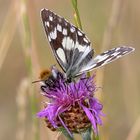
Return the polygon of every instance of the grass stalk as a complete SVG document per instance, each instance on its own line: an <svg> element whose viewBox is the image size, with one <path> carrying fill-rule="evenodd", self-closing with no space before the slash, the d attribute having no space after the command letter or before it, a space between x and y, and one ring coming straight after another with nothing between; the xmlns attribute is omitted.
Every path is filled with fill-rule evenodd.
<svg viewBox="0 0 140 140"><path fill-rule="evenodd" d="M132 127L129 133L127 138L125 139L128 140L136 140L138 137L140 133L140 116L139 116Z"/></svg>
<svg viewBox="0 0 140 140"><path fill-rule="evenodd" d="M17 0L13 0L11 4L9 9L8 10L5 21L4 22L0 32L0 69L2 68L4 61L6 57L7 53L9 49L15 33L17 26L19 22L20 16L18 13L19 9L19 1ZM14 19L13 21L13 17L15 17Z"/></svg>
<svg viewBox="0 0 140 140"><path fill-rule="evenodd" d="M22 9L21 13L23 29L21 33L22 33L21 37L22 37L23 46L23 50L25 58L25 62L28 75L28 76L30 80L30 84L31 82L31 80L33 76L33 69L32 69L33 67L32 62L33 62L31 57L33 52L32 49L33 44L31 43L33 43L31 33L32 32L30 26L29 20L30 17L27 10L28 10L28 1L26 0L21 0L21 11ZM29 96L30 96L29 100L30 100L31 107L32 123L32 133L31 131L30 135L31 133L34 140L39 140L39 124L38 120L35 115L38 110L37 98L35 93L35 89L33 87L31 88L30 89ZM31 84L29 85L33 86ZM36 63L38 64L37 61Z"/></svg>
<svg viewBox="0 0 140 140"><path fill-rule="evenodd" d="M105 51L105 50L109 49L110 45L111 47L111 43L113 36L113 34L118 22L119 22L119 21L121 14L121 10L123 6L123 0L113 0L111 12L109 13L111 13L110 17L108 21L108 24L105 30L103 37L102 46L101 51Z"/></svg>
<svg viewBox="0 0 140 140"><path fill-rule="evenodd" d="M27 94L29 91L29 80L30 79L26 78L22 80L20 84L18 89L16 98L17 108L18 112L17 110L17 120L18 128L16 132L16 140L24 140L26 137L26 130L25 132L26 126L25 127L26 118L26 114L27 98Z"/></svg>
<svg viewBox="0 0 140 140"><path fill-rule="evenodd" d="M109 20L108 18L108 23L105 30L103 37L102 43L101 52L103 52L109 49L111 45L112 37L113 39L113 34L117 25L117 24L119 21L121 15L121 11L123 6L123 1L121 0L113 0L112 7L110 12L111 14ZM97 81L100 86L103 87L102 84L103 86L104 76L104 69L102 69L102 70L98 72L98 77Z"/></svg>

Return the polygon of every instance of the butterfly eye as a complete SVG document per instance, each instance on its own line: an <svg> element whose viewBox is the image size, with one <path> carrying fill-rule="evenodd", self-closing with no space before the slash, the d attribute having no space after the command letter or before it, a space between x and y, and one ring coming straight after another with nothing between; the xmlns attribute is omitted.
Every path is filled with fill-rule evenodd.
<svg viewBox="0 0 140 140"><path fill-rule="evenodd" d="M42 80L44 80L48 79L51 74L51 71L47 69L45 70L44 70L40 73L40 77L38 77Z"/></svg>

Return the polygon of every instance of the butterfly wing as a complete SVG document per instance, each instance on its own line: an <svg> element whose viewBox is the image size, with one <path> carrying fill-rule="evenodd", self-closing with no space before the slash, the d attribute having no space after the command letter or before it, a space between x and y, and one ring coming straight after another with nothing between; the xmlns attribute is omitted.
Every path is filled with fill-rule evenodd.
<svg viewBox="0 0 140 140"><path fill-rule="evenodd" d="M104 52L99 55L98 55L93 59L88 62L87 65L83 66L79 73L79 74L84 72L89 71L94 69L105 65L121 57L130 53L135 50L135 49L131 47L121 46L122 47L114 48L112 49Z"/></svg>
<svg viewBox="0 0 140 140"><path fill-rule="evenodd" d="M109 50L93 58L94 52L95 51L91 48L91 44L90 42L84 33L73 25L71 24L63 18L57 15L49 10L45 9L41 10L41 15L46 34L50 43L54 56L55 54L56 59L66 74L67 78L73 77L87 71L100 67L113 61L135 50L133 49L135 48L123 46Z"/></svg>
<svg viewBox="0 0 140 140"><path fill-rule="evenodd" d="M57 15L49 10L45 9L44 8L41 12L41 15L42 19L46 34L50 43L52 51L56 58L56 59L64 71L65 72L66 72L67 77L70 77L72 74L73 76L75 75L79 72L83 65L90 61L92 59L94 51L93 50L90 46L90 42L83 32L81 31L73 25L71 24L63 18ZM74 68L77 67L77 69Z"/></svg>

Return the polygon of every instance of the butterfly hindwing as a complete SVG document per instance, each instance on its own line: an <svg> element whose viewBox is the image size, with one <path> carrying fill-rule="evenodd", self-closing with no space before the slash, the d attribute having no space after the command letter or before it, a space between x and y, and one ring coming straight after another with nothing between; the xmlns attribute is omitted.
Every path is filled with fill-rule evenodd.
<svg viewBox="0 0 140 140"><path fill-rule="evenodd" d="M58 62L64 71L65 72L67 73L67 76L70 75L75 68L75 66L77 63L80 67L81 66L85 63L87 63L87 59L89 62L91 58L92 59L94 51L93 50L90 46L90 42L83 32L81 31L73 25L71 24L63 18L57 15L49 10L45 9L44 8L41 12L41 15L43 23L45 30L47 36L54 54ZM78 68L76 73L79 72L80 68L79 66L79 71ZM85 60L86 57L86 62Z"/></svg>
<svg viewBox="0 0 140 140"><path fill-rule="evenodd" d="M96 56L95 58L88 62L88 64L81 69L80 73L87 71L89 71L96 68L103 66L113 61L118 59L119 58L132 52L133 50L134 52L134 48L130 47L122 46L120 47L111 49L102 53L101 54Z"/></svg>

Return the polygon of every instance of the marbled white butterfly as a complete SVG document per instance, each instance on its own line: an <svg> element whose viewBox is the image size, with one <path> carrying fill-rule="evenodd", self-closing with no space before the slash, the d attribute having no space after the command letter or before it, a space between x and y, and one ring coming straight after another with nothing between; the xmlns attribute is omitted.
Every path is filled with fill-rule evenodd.
<svg viewBox="0 0 140 140"><path fill-rule="evenodd" d="M80 75L81 73L89 71L102 66L111 62L135 50L131 47L122 46L106 51L100 54L93 58L94 53L94 49L91 48L91 44L89 40L85 34L81 30L77 28L72 24L70 23L65 19L46 9L42 9L44 10L41 10L41 15L46 34L50 43L51 48L54 54L56 59L63 70L66 74L66 78L71 78Z"/></svg>

